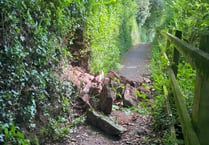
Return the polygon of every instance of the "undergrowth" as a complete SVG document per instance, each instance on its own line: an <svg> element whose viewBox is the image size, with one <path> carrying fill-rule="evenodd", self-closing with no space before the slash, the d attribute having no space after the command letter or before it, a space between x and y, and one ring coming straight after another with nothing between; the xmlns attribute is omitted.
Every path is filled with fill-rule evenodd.
<svg viewBox="0 0 209 145"><path fill-rule="evenodd" d="M73 31L71 28L72 20L68 17L70 16L68 7L70 7L70 2L65 0L48 2L37 0L33 1L21 0L4 0L0 2L1 16L0 30L1 35L0 48L0 116L0 142L4 142L6 144L30 144L30 140L26 139L33 135L36 140L36 144L41 143L46 140L38 140L42 137L50 136L51 139L54 136L59 137L63 133L55 130L60 129L60 121L57 119L59 116L66 117L68 113L69 101L73 92L72 86L70 82L61 82L58 76L55 72L58 68L59 64L64 64L70 55L66 52L67 45L63 38L70 36ZM46 127L48 123L50 126Z"/></svg>
<svg viewBox="0 0 209 145"><path fill-rule="evenodd" d="M168 62L163 53L164 52L168 53L168 58L171 58L173 46L171 45L168 49L168 50L165 49L167 45L167 41L159 34L155 38L153 42L152 61L151 60L152 77L155 83L153 83L156 90L156 94L155 99L152 105L152 113L155 119L155 128L156 130L160 130L163 132L162 136L162 140L163 140L165 144L173 144L177 143L179 144L183 144L182 136L181 127L180 123L178 119L178 116L174 100L171 89L170 82L167 72ZM188 63L185 63L184 58L180 58L180 61L178 67L178 72L177 79L186 102L187 108L187 109L191 111L192 105L193 104L194 88L195 72ZM177 140L176 140L170 135L170 131L169 129L172 125L175 126L177 138ZM171 114L168 114L168 105L171 111ZM165 87L167 92L165 95Z"/></svg>
<svg viewBox="0 0 209 145"><path fill-rule="evenodd" d="M100 1L93 3L89 3L87 12L88 12L86 23L86 39L89 40L91 53L90 64L90 70L93 72L100 72L102 71L106 73L111 69L116 68L118 62L119 62L121 55L129 49L132 45L134 43L138 42L137 37L138 39L138 27L136 23L135 17L137 9L136 1L128 1L118 0L107 3Z"/></svg>

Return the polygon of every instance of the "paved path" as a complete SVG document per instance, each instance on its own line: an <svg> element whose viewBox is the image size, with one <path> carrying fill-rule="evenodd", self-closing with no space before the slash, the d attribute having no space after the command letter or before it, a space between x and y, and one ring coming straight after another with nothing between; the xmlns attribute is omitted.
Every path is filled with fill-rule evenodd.
<svg viewBox="0 0 209 145"><path fill-rule="evenodd" d="M132 80L141 81L142 81L143 76L145 76L149 74L150 72L148 68L149 62L150 64L151 52L151 45L148 43L139 43L141 44L137 44L130 49L129 50L124 56L121 61L120 71L119 71L121 75L122 75Z"/></svg>

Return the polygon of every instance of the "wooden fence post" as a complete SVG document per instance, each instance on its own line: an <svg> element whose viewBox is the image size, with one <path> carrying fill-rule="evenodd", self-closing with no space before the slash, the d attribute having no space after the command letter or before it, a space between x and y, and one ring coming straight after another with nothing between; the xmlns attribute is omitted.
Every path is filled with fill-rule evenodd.
<svg viewBox="0 0 209 145"><path fill-rule="evenodd" d="M166 45L166 49L165 53L167 54L167 51L170 45L170 40L167 39ZM170 29L169 28L168 33L172 34L172 30Z"/></svg>
<svg viewBox="0 0 209 145"><path fill-rule="evenodd" d="M173 55L172 59L173 57L172 64L172 68L174 72L175 76L176 77L177 77L178 69L179 57L179 53L176 48L175 47L173 51ZM182 38L182 32L178 30L176 30L175 35L177 37L180 39Z"/></svg>
<svg viewBox="0 0 209 145"><path fill-rule="evenodd" d="M209 74L204 74L198 70L197 69L196 79L195 90L195 94L192 111L192 122L198 137L201 145L208 145L209 143ZM209 41L209 36L205 36L201 38L200 45L200 49L208 53L209 53L209 49L208 45ZM209 69L209 68L203 68L205 69Z"/></svg>

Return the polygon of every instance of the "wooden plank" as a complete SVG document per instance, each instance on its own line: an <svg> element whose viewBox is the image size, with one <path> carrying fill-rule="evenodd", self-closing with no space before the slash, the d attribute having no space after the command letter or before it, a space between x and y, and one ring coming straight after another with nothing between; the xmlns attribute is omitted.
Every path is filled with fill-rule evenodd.
<svg viewBox="0 0 209 145"><path fill-rule="evenodd" d="M191 119L187 110L185 103L185 101L182 94L181 94L179 86L174 73L171 67L168 67L168 69L169 77L171 81L171 85L174 95L174 97L176 105L180 120L182 127L183 132L186 145L200 145L199 140L193 128L191 121Z"/></svg>
<svg viewBox="0 0 209 145"><path fill-rule="evenodd" d="M164 84L163 86L163 90L166 101L166 107L167 113L169 116L173 116L172 113L170 106L170 104L168 98L168 90L166 86ZM174 142L174 145L178 145L177 142L176 137L176 133L174 125L173 121L174 122L172 118L172 122L170 126L170 133L172 138Z"/></svg>
<svg viewBox="0 0 209 145"><path fill-rule="evenodd" d="M185 58L191 65L202 73L208 76L209 76L209 53L204 52L204 51L194 47L184 41L181 40L175 36L171 35L172 34L165 32L167 33L163 33L176 47L177 49Z"/></svg>
<svg viewBox="0 0 209 145"><path fill-rule="evenodd" d="M193 104L192 117L193 123L199 139L201 144L202 145L208 145L209 143L209 112L208 114L209 108L209 80L205 78L201 75L198 73L196 77L195 96Z"/></svg>
<svg viewBox="0 0 209 145"><path fill-rule="evenodd" d="M166 45L166 49L165 53L167 54L168 52L167 51L169 50L170 44L171 44L169 40L167 39ZM171 33L172 35L172 30L170 29L169 28L168 33Z"/></svg>
<svg viewBox="0 0 209 145"><path fill-rule="evenodd" d="M166 86L164 84L163 86L163 90L166 101L166 108L168 115L172 115L172 110L171 112L170 105L168 95L168 90ZM170 127L170 130L171 136L175 143L173 144L175 145L179 145L177 144L176 133L175 128L173 122L172 123ZM168 57L165 52L162 52L162 54L167 61L167 65L170 66L171 65L169 60ZM168 40L167 43L166 49L168 49L169 45L170 47L170 43ZM171 93L170 95L172 95Z"/></svg>
<svg viewBox="0 0 209 145"><path fill-rule="evenodd" d="M172 66L175 76L177 76L178 71L179 57L179 53L177 49L175 48L177 47L174 47L173 52L173 57L171 58L173 58L172 62ZM177 30L176 29L175 36L180 39L181 39L182 35L182 32Z"/></svg>
<svg viewBox="0 0 209 145"><path fill-rule="evenodd" d="M206 76L197 71L195 89L195 95L193 105L192 114L192 118L193 124L197 133L198 137L200 141L201 145L208 145L209 143L209 113L208 115L209 107L209 81L208 76ZM209 42L209 36L203 36L201 39L200 45L200 49L205 50L203 51L209 52L209 48L207 43Z"/></svg>
<svg viewBox="0 0 209 145"><path fill-rule="evenodd" d="M168 115L172 115L172 112L170 108L170 105L168 97L168 91L166 86L164 84L163 89L164 95L166 99L166 107ZM170 130L171 136L175 143L174 145L179 145L175 142L177 142L176 139L176 133L175 128L173 122L172 123L170 127ZM170 62L165 52L162 53L164 57L167 61L168 67L170 64ZM169 45L169 40L167 43L167 47L165 48L168 48L170 44Z"/></svg>

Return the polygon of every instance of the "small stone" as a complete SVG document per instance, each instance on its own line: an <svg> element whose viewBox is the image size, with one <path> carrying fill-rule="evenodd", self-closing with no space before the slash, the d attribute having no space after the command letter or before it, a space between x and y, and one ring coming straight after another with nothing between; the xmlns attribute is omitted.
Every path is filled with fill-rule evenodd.
<svg viewBox="0 0 209 145"><path fill-rule="evenodd" d="M76 140L77 139L73 138L72 137L71 142L76 142Z"/></svg>
<svg viewBox="0 0 209 145"><path fill-rule="evenodd" d="M136 131L137 135L143 135L145 133L144 130L140 129L139 127Z"/></svg>
<svg viewBox="0 0 209 145"><path fill-rule="evenodd" d="M149 78L145 78L144 76L143 81L146 83L151 83L151 80Z"/></svg>

